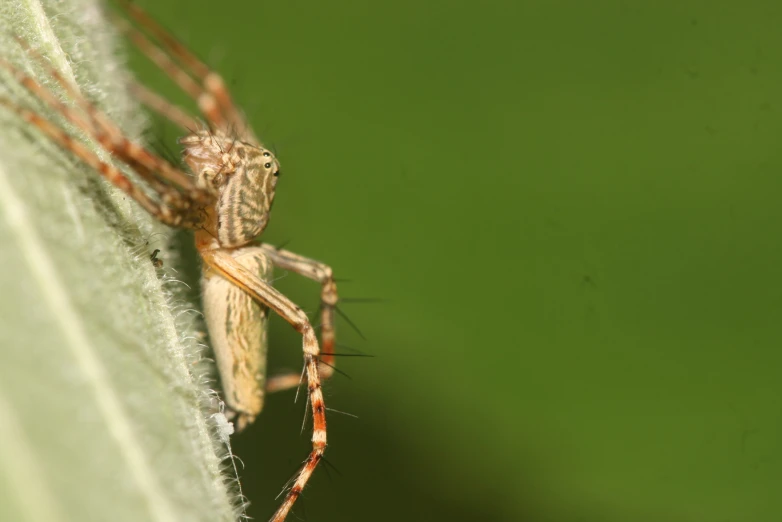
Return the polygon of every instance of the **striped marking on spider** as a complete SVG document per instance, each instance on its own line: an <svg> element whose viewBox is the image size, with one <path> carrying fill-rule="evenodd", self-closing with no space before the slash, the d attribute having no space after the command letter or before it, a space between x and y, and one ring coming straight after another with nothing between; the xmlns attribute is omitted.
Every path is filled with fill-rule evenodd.
<svg viewBox="0 0 782 522"><path fill-rule="evenodd" d="M179 140L184 149L183 159L190 172L184 172L144 146L125 137L117 125L84 98L78 89L53 68L49 72L73 102L73 106L60 101L51 91L1 57L0 65L32 94L88 136L115 159L129 166L147 186L136 185L117 167L102 160L91 148L39 113L0 97L0 105L14 112L125 193L158 220L167 225L194 230L196 247L202 259L202 285L204 313L223 388L223 397L239 432L255 420L262 410L265 394L298 386L306 376L308 400L313 415L312 448L301 468L286 486L284 499L270 521L283 522L322 458L327 445L326 410L320 381L333 373L335 340L334 315L339 297L330 266L272 246L253 242L267 226L280 169L276 156L260 142L232 100L223 80L136 5L124 0L119 1L130 23L123 19L117 23L134 44L196 102L205 121L200 122L138 83L132 87L138 100L189 132ZM287 374L266 378L267 327L269 310L279 314L303 337L304 368L302 374ZM307 314L270 283L274 265L321 283L320 344ZM40 59L24 42L20 42L30 53Z"/></svg>

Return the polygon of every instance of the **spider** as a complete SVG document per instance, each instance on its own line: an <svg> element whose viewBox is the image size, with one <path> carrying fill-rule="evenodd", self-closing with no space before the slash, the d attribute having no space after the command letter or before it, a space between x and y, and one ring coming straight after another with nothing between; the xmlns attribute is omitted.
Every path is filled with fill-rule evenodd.
<svg viewBox="0 0 782 522"><path fill-rule="evenodd" d="M127 165L147 186L136 184L113 164L104 161L85 144L72 137L64 129L34 111L0 98L0 104L12 111L129 196L155 218L168 226L194 230L196 247L202 259L202 286L204 313L223 388L224 399L239 432L254 421L263 408L264 394L299 386L306 374L309 404L313 415L312 448L302 467L292 479L286 496L270 522L283 522L322 458L327 444L326 417L321 381L333 373L335 337L334 318L338 297L331 268L319 262L282 249L254 242L268 223L280 169L276 156L259 141L234 103L222 79L136 5L126 0L120 0L121 8L133 24L121 19L118 24L131 41L187 94L195 99L205 122L198 121L147 88L137 84L131 86L138 100L188 132L178 141L183 147L183 159L190 172L185 172L143 146L123 136L118 126L83 97L78 89L53 68L50 73L76 106L63 104L51 91L0 57L0 62L28 91L85 134L116 159ZM267 320L270 309L282 317L303 337L304 368L302 374L283 374L266 379ZM321 348L312 324L302 309L273 287L270 281L274 265L321 283ZM20 42L32 55L33 50Z"/></svg>

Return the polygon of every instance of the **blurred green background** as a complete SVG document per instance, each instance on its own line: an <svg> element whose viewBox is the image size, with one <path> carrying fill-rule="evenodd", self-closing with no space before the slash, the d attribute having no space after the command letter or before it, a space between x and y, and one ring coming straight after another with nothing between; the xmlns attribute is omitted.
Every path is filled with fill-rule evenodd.
<svg viewBox="0 0 782 522"><path fill-rule="evenodd" d="M302 520L349 521L768 521L782 520L782 354L782 240L778 231L782 218L782 4L776 2L622 1L492 2L328 2L228 0L203 4L168 0L139 2L226 77L261 138L277 149L283 168L271 224L262 238L333 265L343 297L380 297L384 303L342 305L367 338L363 340L342 320L338 323L339 341L375 358L342 358L339 365L352 379L336 375L326 388L327 405L360 418L330 414L328 459L338 471L321 468L295 511ZM274 497L309 450L309 433L299 434L304 404L294 405L292 392L271 397L259 421L234 441L251 516L264 521L277 506ZM300 339L279 319L272 330L272 372L300 367ZM317 310L318 285L288 275L277 286L309 311ZM184 104L183 96L137 55L131 63L145 81ZM174 130L157 126L155 132L176 149Z"/></svg>

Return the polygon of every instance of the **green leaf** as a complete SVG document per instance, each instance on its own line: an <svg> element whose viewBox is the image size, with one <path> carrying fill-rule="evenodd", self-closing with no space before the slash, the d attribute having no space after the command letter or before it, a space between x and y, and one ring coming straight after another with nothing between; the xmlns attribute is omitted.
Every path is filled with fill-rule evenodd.
<svg viewBox="0 0 782 522"><path fill-rule="evenodd" d="M175 281L176 256L165 244L172 231L162 227L126 197L9 110L0 107L0 400L0 520L27 521L208 521L235 520L242 511L241 496L233 494L225 483L236 478L226 443L212 414L219 402L208 386L209 366L204 363L191 304L184 300L182 284ZM95 0L0 0L0 55L70 103L49 72L52 67L77 84L84 96L111 116L129 137L139 138L144 126L144 115L127 91L128 75L121 60L117 36ZM73 130L4 71L0 75L0 96L19 106L29 108L69 130ZM13 36L20 36L42 55L40 60L27 53ZM158 247L166 268L156 271L149 254Z"/></svg>

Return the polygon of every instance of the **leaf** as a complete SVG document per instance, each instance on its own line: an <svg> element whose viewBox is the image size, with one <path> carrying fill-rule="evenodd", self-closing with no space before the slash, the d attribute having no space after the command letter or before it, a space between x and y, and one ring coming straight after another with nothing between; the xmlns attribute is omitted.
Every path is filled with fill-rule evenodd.
<svg viewBox="0 0 782 522"><path fill-rule="evenodd" d="M0 520L29 521L233 521L241 512L241 499L228 490L226 450L210 411L218 401L206 384L209 366L202 362L202 347L198 344L191 304L183 301L181 284L157 272L149 256L157 247L170 275L176 254L164 245L170 233L119 192L10 111L0 107L0 390ZM129 76L119 58L116 34L95 0L0 0L0 55L65 99L63 92L47 72L51 66L76 83L87 98L109 114L130 137L139 137L146 121L125 87ZM4 72L0 73L0 96L63 124L60 120ZM12 36L20 36L44 58L39 61L27 54Z"/></svg>

